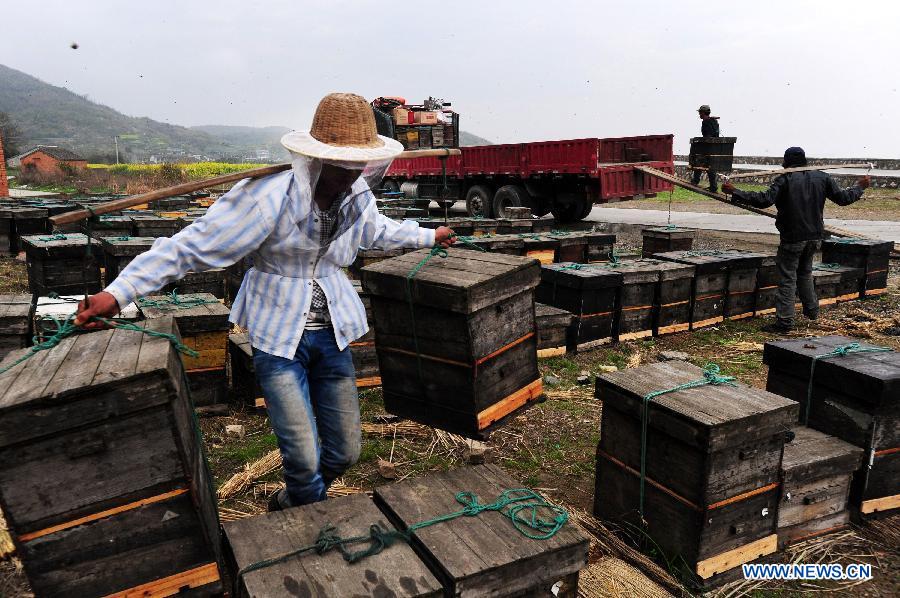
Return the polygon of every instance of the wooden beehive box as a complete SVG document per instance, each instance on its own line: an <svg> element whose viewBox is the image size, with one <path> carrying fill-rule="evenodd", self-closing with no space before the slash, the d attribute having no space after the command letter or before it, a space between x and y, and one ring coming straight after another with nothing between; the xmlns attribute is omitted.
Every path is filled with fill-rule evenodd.
<svg viewBox="0 0 900 598"><path fill-rule="evenodd" d="M28 346L32 336L32 321L35 309L31 294L0 294L0 361L10 352Z"/></svg>
<svg viewBox="0 0 900 598"><path fill-rule="evenodd" d="M5 254L9 254L14 253L15 241L15 236L13 230L13 217L12 206L8 205L0 205L0 253Z"/></svg>
<svg viewBox="0 0 900 598"><path fill-rule="evenodd" d="M654 329L660 273L658 265L660 260L638 260L622 261L617 264L615 270L622 278L615 328L616 338L620 341L631 340L651 336Z"/></svg>
<svg viewBox="0 0 900 598"><path fill-rule="evenodd" d="M693 242L696 237L696 230L692 229L660 227L650 227L642 230L642 255L649 258L658 253L691 251Z"/></svg>
<svg viewBox="0 0 900 598"><path fill-rule="evenodd" d="M372 264L408 253L407 249L392 249L388 250L380 249L359 249L353 262L349 268L349 272L354 278L359 279L361 275L360 271L365 267Z"/></svg>
<svg viewBox="0 0 900 598"><path fill-rule="evenodd" d="M182 589L185 596L209 596L221 590L216 502L186 389L180 359L168 340L125 330L106 330L73 336L0 375L0 503L35 594L43 596L104 596L126 591L136 595L166 595L164 589ZM171 317L145 323L155 331L177 333ZM28 349L10 354L3 363L10 364Z"/></svg>
<svg viewBox="0 0 900 598"><path fill-rule="evenodd" d="M694 284L694 266L672 262L661 261L658 265L660 272L660 279L657 300L657 311L654 324L654 334L659 335L685 331L690 329L692 298L692 291Z"/></svg>
<svg viewBox="0 0 900 598"><path fill-rule="evenodd" d="M756 306L756 297L758 289L758 271L765 255L748 251L728 250L722 254L729 258L728 269L726 300L724 310L725 316L729 319L741 319L754 316Z"/></svg>
<svg viewBox="0 0 900 598"><path fill-rule="evenodd" d="M172 237L178 230L178 225L177 220L169 218L165 218L149 212L148 213L136 214L132 215L133 227L133 234L138 237Z"/></svg>
<svg viewBox="0 0 900 598"><path fill-rule="evenodd" d="M697 329L723 322L728 280L728 258L718 255L719 252L670 252L655 254L653 258L691 265L695 267L695 274L692 292L691 329Z"/></svg>
<svg viewBox="0 0 900 598"><path fill-rule="evenodd" d="M183 343L200 354L196 357L181 355L190 385L191 395L195 404L204 405L224 402L227 389L225 367L230 325L228 321L230 310L209 293L197 293L184 295L178 294L175 302L170 295L149 296L138 300L138 305L143 316L148 320L170 316L174 318L183 339Z"/></svg>
<svg viewBox="0 0 900 598"><path fill-rule="evenodd" d="M814 276L819 272L832 272L838 274L839 278L835 292L835 296L836 302L842 302L860 299L860 287L864 282L865 273L862 268L857 268L830 263L821 263L814 265Z"/></svg>
<svg viewBox="0 0 900 598"><path fill-rule="evenodd" d="M130 236L133 232L133 222L131 217L122 215L117 216L103 215L91 220L83 220L81 226L81 232L85 234L89 233L93 238L98 239L105 237L115 237Z"/></svg>
<svg viewBox="0 0 900 598"><path fill-rule="evenodd" d="M210 294L219 299L224 299L226 296L226 270L222 268L217 268L206 271L200 272L188 272L183 278L168 284L161 289L162 292L170 293L176 291L180 294Z"/></svg>
<svg viewBox="0 0 900 598"><path fill-rule="evenodd" d="M539 358L550 357L566 354L567 349L567 339L568 331L574 320L573 314L565 310L541 303L535 303L535 316L537 332L537 354Z"/></svg>
<svg viewBox="0 0 900 598"><path fill-rule="evenodd" d="M155 241L154 237L132 237L128 236L114 237L102 237L101 240L106 269L105 274L107 284L111 283L128 264L138 255L150 249Z"/></svg>
<svg viewBox="0 0 900 598"><path fill-rule="evenodd" d="M357 281L351 281L365 309L369 329L366 334L351 343L350 348L354 366L357 387L363 388L378 387L381 383L375 339L374 324L372 313L371 299L367 293L363 291L361 283Z"/></svg>
<svg viewBox="0 0 900 598"><path fill-rule="evenodd" d="M820 306L829 305L837 303L837 297L841 283L841 273L833 270L814 268L812 274L815 292ZM799 298L799 290L797 295Z"/></svg>
<svg viewBox="0 0 900 598"><path fill-rule="evenodd" d="M511 234L509 235L498 235L475 237L465 237L465 243L457 243L456 247L463 249L475 249L475 247L479 247L490 253L499 253L511 255L523 255L524 242L523 238L517 235Z"/></svg>
<svg viewBox="0 0 900 598"><path fill-rule="evenodd" d="M766 342L762 360L769 366L767 389L796 401L801 405L801 423L856 445L866 451L865 465L857 471L851 492L851 505L864 517L888 514L900 510L900 392L900 353L893 351L873 353L851 353L817 360L812 381L810 376L814 356L829 354L836 348L858 342L863 349L876 346L853 338L841 336L824 337ZM807 396L812 400L807 407Z"/></svg>
<svg viewBox="0 0 900 598"><path fill-rule="evenodd" d="M336 548L319 555L315 550L282 560L278 558L298 549L315 543L322 529L331 525L344 537L368 535L373 523L388 531L395 529L368 497L362 493L225 523L223 527L231 575L235 579L233 597L304 596L322 598L333 596L438 597L446 595L441 584L405 542L397 542L380 552L353 564L347 563ZM242 570L272 558L278 562L241 574ZM349 551L361 550L363 545L347 547Z"/></svg>
<svg viewBox="0 0 900 598"><path fill-rule="evenodd" d="M618 303L623 277L613 268L600 264L571 264L561 263L541 266L541 281L536 294L537 301L568 311L576 317L571 327L567 343L570 350L585 350L613 341L618 309Z"/></svg>
<svg viewBox="0 0 900 598"><path fill-rule="evenodd" d="M557 596L574 598L577 594L578 573L587 564L588 540L584 533L570 522L564 525L556 535L544 540L527 538L516 531L507 517L496 511L485 511L473 517L463 517L416 530L410 542L416 553L444 581L447 596ZM521 484L499 467L492 465L481 465L426 476L376 488L374 498L376 503L399 529L407 529L409 525L460 510L461 505L455 498L457 493L464 491L472 492L483 503L493 502L506 490L521 488ZM551 513L538 511L538 517L552 518Z"/></svg>
<svg viewBox="0 0 900 598"><path fill-rule="evenodd" d="M103 258L99 241L91 238L92 254L86 265L85 260L88 238L79 232L61 235L37 235L22 237L21 241L26 254L29 288L32 293L43 295L53 292L60 294L84 293L86 285L89 293L97 293L101 288L100 268L98 258Z"/></svg>
<svg viewBox="0 0 900 598"><path fill-rule="evenodd" d="M849 523L848 496L853 474L863 462L863 450L835 437L804 426L793 427L794 438L785 444L782 466L781 501L778 510L778 529L779 545L783 548L791 544L841 528Z"/></svg>
<svg viewBox="0 0 900 598"><path fill-rule="evenodd" d="M796 419L798 407L794 402L770 393L739 384L698 386L658 396L650 400L645 459L646 467L644 508L645 532L669 557L682 558L694 574L705 580L777 549L776 514L784 435ZM639 524L643 400L649 393L704 379L704 370L683 361L670 361L603 375L597 379L596 397L603 402L601 438L598 448L595 513L605 519Z"/></svg>
<svg viewBox="0 0 900 598"><path fill-rule="evenodd" d="M757 278L756 302L754 312L756 316L775 313L775 304L779 280L779 276L777 267L775 254L763 254L759 267Z"/></svg>
<svg viewBox="0 0 900 598"><path fill-rule="evenodd" d="M258 408L266 407L262 391L256 378L251 344L247 333L234 333L229 335L229 359L231 386L232 391L236 399L249 407Z"/></svg>
<svg viewBox="0 0 900 598"><path fill-rule="evenodd" d="M226 299L228 306L233 303L239 291L246 273L252 266L252 260L248 255L225 269L225 281Z"/></svg>
<svg viewBox="0 0 900 598"><path fill-rule="evenodd" d="M588 263L609 261L613 256L616 239L616 235L607 233L590 231L584 233L587 240L586 255L585 259Z"/></svg>
<svg viewBox="0 0 900 598"><path fill-rule="evenodd" d="M12 244L12 252L17 253L25 249L22 242L22 238L26 236L37 235L43 235L49 230L48 225L48 210L43 208L18 206L11 209L12 218L11 229L13 237Z"/></svg>
<svg viewBox="0 0 900 598"><path fill-rule="evenodd" d="M478 218L471 220L472 226L472 236L477 237L493 235L498 233L499 221L492 218Z"/></svg>
<svg viewBox="0 0 900 598"><path fill-rule="evenodd" d="M58 332L59 323L63 322L71 315L75 313L79 302L84 299L84 294L78 295L66 295L50 297L36 297L35 308L33 312L33 322L32 329L38 342L43 342ZM135 303L126 305L114 318L131 322L139 321L142 317Z"/></svg>
<svg viewBox="0 0 900 598"><path fill-rule="evenodd" d="M542 397L541 379L537 368L533 294L541 273L537 261L520 257L450 249L446 258L434 257L411 278L407 278L430 252L424 249L365 267L362 271L362 287L371 299L385 407L390 413L475 438L487 435L493 425Z"/></svg>
<svg viewBox="0 0 900 598"><path fill-rule="evenodd" d="M523 247L523 255L538 260L541 264L545 265L563 261L559 259L560 241L558 237L556 238L551 237L549 232L540 234L535 233L528 235L522 235ZM577 259L572 261L580 262L583 259Z"/></svg>
<svg viewBox="0 0 900 598"><path fill-rule="evenodd" d="M527 234L532 232L533 224L533 219L530 217L504 217L497 220L498 224L496 233L501 234Z"/></svg>
<svg viewBox="0 0 900 598"><path fill-rule="evenodd" d="M860 292L862 297L878 295L884 292L887 286L889 257L894 246L894 242L866 239L839 239L822 241L822 260L826 263L834 263L855 268L861 268L864 272L864 279L861 285Z"/></svg>

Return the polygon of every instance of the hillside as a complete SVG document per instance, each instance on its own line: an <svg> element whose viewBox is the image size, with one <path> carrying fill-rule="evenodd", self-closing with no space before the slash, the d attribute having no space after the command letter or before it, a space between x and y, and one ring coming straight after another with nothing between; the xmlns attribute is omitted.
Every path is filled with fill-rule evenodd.
<svg viewBox="0 0 900 598"><path fill-rule="evenodd" d="M12 122L20 129L22 138L21 147L28 148L38 144L59 145L96 161L114 160L114 137L118 136L123 161L146 162L155 157L157 161L180 161L203 160L238 162L249 160L258 162L287 160L288 154L279 144L280 136L291 129L277 126L254 127L211 125L188 127L167 124L144 117L131 117L58 86L51 85L20 71L0 65L0 112L8 113ZM491 142L461 131L461 145L477 145Z"/></svg>

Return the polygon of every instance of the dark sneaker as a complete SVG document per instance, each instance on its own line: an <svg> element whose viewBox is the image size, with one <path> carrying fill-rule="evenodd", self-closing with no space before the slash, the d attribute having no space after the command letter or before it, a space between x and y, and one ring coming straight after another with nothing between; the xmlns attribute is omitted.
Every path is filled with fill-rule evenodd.
<svg viewBox="0 0 900 598"><path fill-rule="evenodd" d="M761 330L765 332L777 334L783 334L791 332L793 330L793 326L784 325L776 322L762 327Z"/></svg>
<svg viewBox="0 0 900 598"><path fill-rule="evenodd" d="M280 498L281 494L285 490L281 489L271 495L267 507L267 511L270 512L280 511L284 509L281 502Z"/></svg>
<svg viewBox="0 0 900 598"><path fill-rule="evenodd" d="M819 316L819 312L817 311L815 312L804 312L804 316L809 320L813 321L817 320Z"/></svg>

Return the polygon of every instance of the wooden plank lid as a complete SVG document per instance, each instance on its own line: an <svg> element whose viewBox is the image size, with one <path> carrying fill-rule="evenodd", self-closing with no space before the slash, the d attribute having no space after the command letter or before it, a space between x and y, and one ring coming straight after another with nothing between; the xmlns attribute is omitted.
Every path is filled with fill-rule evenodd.
<svg viewBox="0 0 900 598"><path fill-rule="evenodd" d="M863 461L863 449L835 437L805 426L797 426L792 429L795 438L785 444L782 465L785 479L796 479L800 480L824 477L843 473L848 474L856 470Z"/></svg>
<svg viewBox="0 0 900 598"><path fill-rule="evenodd" d="M445 257L433 256L419 267L432 250L423 249L367 266L361 270L362 288L370 294L398 300L406 298L408 289L415 304L428 306L460 313L472 313L538 285L540 273L539 262L531 258L451 248ZM411 273L418 267L418 271L410 278Z"/></svg>
<svg viewBox="0 0 900 598"><path fill-rule="evenodd" d="M443 587L406 542L398 542L355 564L347 563L337 549L320 554L313 550L243 574L238 581L238 596L307 596L324 598L330 596L393 596L398 597L443 596ZM328 525L334 526L337 534L343 537L366 536L374 523L387 530L395 529L366 495L358 494L225 523L222 527L234 561L233 577L243 569L266 560L277 558L303 547L315 544L321 530ZM364 549L364 545L347 547L352 551Z"/></svg>
<svg viewBox="0 0 900 598"><path fill-rule="evenodd" d="M733 381L731 384L703 385L656 396L650 402L649 427L703 449L711 451L746 443L790 429L798 417L799 404L783 397ZM705 379L704 370L686 362L676 360L648 365L606 374L596 379L596 397L604 402L604 408L614 408L640 420L645 396L651 393L671 389L680 385Z"/></svg>
<svg viewBox="0 0 900 598"><path fill-rule="evenodd" d="M608 264L575 264L571 262L541 265L541 281L561 286L579 289L591 289L617 287L622 285L622 274Z"/></svg>
<svg viewBox="0 0 900 598"><path fill-rule="evenodd" d="M813 384L838 390L865 404L876 405L900 402L900 353L893 351L881 352L860 352L820 359L816 363ZM764 345L763 362L773 369L786 372L794 377L808 382L814 356L830 354L837 349L857 342L860 348L875 348L879 346L855 338L837 335L813 338L788 339L768 342Z"/></svg>

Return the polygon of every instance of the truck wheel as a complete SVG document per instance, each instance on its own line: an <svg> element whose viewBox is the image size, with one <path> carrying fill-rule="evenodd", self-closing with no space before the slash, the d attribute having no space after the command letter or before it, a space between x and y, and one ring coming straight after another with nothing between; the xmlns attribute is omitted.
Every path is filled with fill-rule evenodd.
<svg viewBox="0 0 900 598"><path fill-rule="evenodd" d="M400 191L400 184L396 181L392 179L388 179L383 182L382 187L385 192L395 193Z"/></svg>
<svg viewBox="0 0 900 598"><path fill-rule="evenodd" d="M571 223L583 219L590 211L591 205L583 198L579 198L572 202L565 204L554 202L551 211L558 223Z"/></svg>
<svg viewBox="0 0 900 598"><path fill-rule="evenodd" d="M500 218L506 217L506 208L511 207L521 207L530 206L531 202L526 190L520 186L516 185L506 185L499 188L494 196L492 206L494 216Z"/></svg>
<svg viewBox="0 0 900 598"><path fill-rule="evenodd" d="M492 217L492 208L491 204L493 196L491 189L483 185L474 185L468 191L466 195L466 208L469 216L473 216Z"/></svg>
<svg viewBox="0 0 900 598"><path fill-rule="evenodd" d="M585 200L583 203L583 209L579 220L583 220L589 216L593 208L593 203Z"/></svg>

